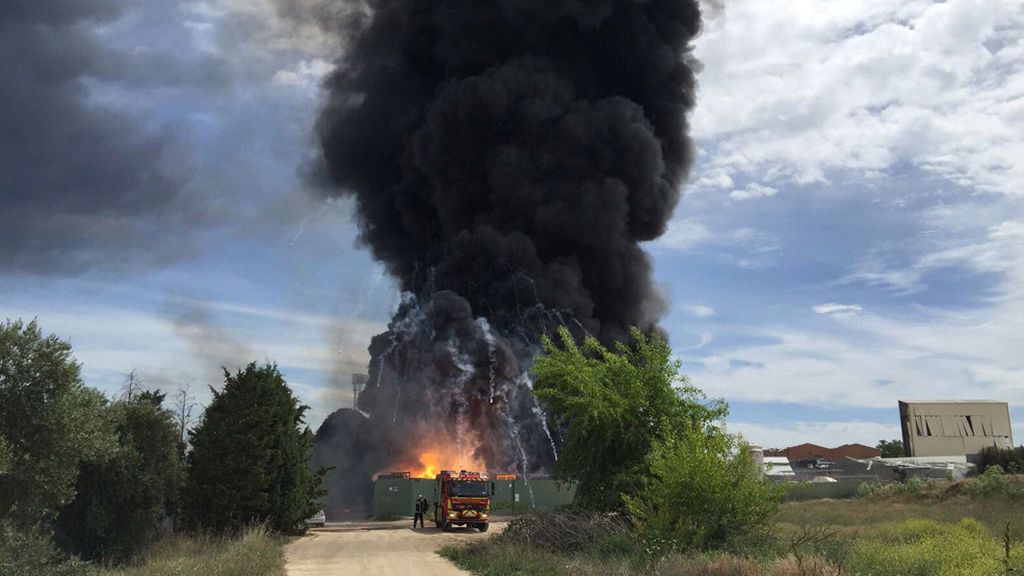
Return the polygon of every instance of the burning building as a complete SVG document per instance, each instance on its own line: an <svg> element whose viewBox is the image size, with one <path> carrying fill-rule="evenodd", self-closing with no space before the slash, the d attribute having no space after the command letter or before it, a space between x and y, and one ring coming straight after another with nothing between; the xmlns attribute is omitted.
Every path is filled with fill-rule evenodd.
<svg viewBox="0 0 1024 576"><path fill-rule="evenodd" d="M516 472L527 475L551 470L560 441L531 395L530 369L544 335L563 325L578 335L591 334L606 343L628 337L630 326L653 330L665 306L652 284L650 261L640 245L663 234L694 156L686 119L695 99L695 73L690 44L702 25L698 0L476 0L366 0L365 9L340 32L352 41L325 84L326 98L316 126L321 153L318 171L326 195L354 197L361 241L398 281L404 296L386 332L373 338L368 376L355 410L338 411L316 435L322 462L338 466L332 488L353 491L352 500L369 501L367 478L383 470L410 470L423 475L442 467Z"/></svg>

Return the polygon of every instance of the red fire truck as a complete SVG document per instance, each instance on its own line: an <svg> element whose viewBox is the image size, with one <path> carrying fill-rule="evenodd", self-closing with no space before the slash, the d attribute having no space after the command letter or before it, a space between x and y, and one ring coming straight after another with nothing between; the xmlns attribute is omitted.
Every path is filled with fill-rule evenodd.
<svg viewBox="0 0 1024 576"><path fill-rule="evenodd" d="M435 525L445 531L451 530L453 526L464 526L475 527L481 532L488 530L490 511L490 499L493 494L493 490L486 474L464 471L443 471L436 475L434 486L434 519Z"/></svg>

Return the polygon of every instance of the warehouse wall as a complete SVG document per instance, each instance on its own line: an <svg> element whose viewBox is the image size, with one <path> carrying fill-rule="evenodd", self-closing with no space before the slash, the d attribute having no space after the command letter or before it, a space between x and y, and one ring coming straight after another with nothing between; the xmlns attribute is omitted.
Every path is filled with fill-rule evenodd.
<svg viewBox="0 0 1024 576"><path fill-rule="evenodd" d="M971 457L987 447L1009 448L1013 446L1011 426L1008 404L1004 402L901 402L899 404L905 450L908 456L944 456L961 455Z"/></svg>

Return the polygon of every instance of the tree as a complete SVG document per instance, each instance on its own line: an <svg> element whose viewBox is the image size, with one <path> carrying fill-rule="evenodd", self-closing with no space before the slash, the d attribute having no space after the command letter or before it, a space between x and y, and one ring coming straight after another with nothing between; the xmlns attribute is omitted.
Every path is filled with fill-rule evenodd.
<svg viewBox="0 0 1024 576"><path fill-rule="evenodd" d="M142 379L136 368L133 367L125 376L121 389L121 398L131 401L136 394L138 394L142 386Z"/></svg>
<svg viewBox="0 0 1024 576"><path fill-rule="evenodd" d="M722 401L709 401L679 373L680 366L663 337L633 329L631 344L617 343L614 353L589 336L579 348L567 329L559 329L560 346L545 337L543 354L536 360L534 394L548 409L565 438L556 467L560 476L578 480L577 504L597 510L625 510L646 536L680 549L713 547L767 526L781 499L781 488L760 475L744 443L721 427L728 408Z"/></svg>
<svg viewBox="0 0 1024 576"><path fill-rule="evenodd" d="M100 393L85 387L80 378L80 366L73 358L70 344L52 335L44 338L37 322L7 321L0 325L0 439L5 447L7 465L0 477L0 520L25 529L51 521L60 508L72 499L80 461L100 460L113 452L117 444L112 425L103 408L106 401Z"/></svg>
<svg viewBox="0 0 1024 576"><path fill-rule="evenodd" d="M636 495L651 475L652 454L656 445L686 433L689 428L703 429L709 423L719 421L728 413L725 404L718 401L710 402L679 373L680 366L664 338L634 330L632 345L618 343L613 353L590 336L579 347L565 327L559 330L560 346L548 338L544 339L544 352L535 363L534 394L545 406L558 428L565 431L556 470L560 476L578 480L577 503L598 510L623 510L627 497Z"/></svg>
<svg viewBox="0 0 1024 576"><path fill-rule="evenodd" d="M174 397L173 411L179 437L179 449L183 455L187 439L187 434L195 422L194 412L197 407L194 396L189 385L186 385L179 388Z"/></svg>
<svg viewBox="0 0 1024 576"><path fill-rule="evenodd" d="M311 442L302 421L308 407L300 405L275 365L252 364L232 375L225 370L225 385L221 391L212 390L213 398L200 423L190 434L192 450L187 457L187 475L183 503L186 523L191 527L218 531L237 529L249 523L264 522L277 531L291 532L316 511L315 501L324 494L320 487L324 471L313 472L309 465Z"/></svg>
<svg viewBox="0 0 1024 576"><path fill-rule="evenodd" d="M670 548L681 550L704 550L716 548L748 534L762 531L767 528L779 505L783 490L780 485L761 477L745 443L713 426L706 425L702 427L691 426L681 435L659 439L652 453L649 481L643 482L636 496L626 496L627 509L646 537L668 542Z"/></svg>
<svg viewBox="0 0 1024 576"><path fill-rule="evenodd" d="M160 524L166 517L178 493L181 476L177 447L177 431L171 413L161 408L163 393L148 391L114 403L108 409L115 424L119 446L111 458L83 463L76 483L77 493L75 499L60 512L57 523L59 538L65 548L88 560L97 559L124 561L135 557L154 541Z"/></svg>
<svg viewBox="0 0 1024 576"><path fill-rule="evenodd" d="M881 451L881 458L896 458L903 457L905 454L903 444L901 440L893 440L889 441L881 439L875 447Z"/></svg>

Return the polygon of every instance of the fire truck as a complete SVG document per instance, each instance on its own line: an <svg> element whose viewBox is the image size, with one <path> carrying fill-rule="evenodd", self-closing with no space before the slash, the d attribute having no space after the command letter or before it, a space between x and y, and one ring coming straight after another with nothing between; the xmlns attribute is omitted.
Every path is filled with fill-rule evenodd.
<svg viewBox="0 0 1024 576"><path fill-rule="evenodd" d="M451 530L453 526L462 526L475 527L481 532L487 531L489 525L490 503L493 489L485 473L462 471L442 471L435 476L433 501L434 521L436 526L445 531Z"/></svg>

